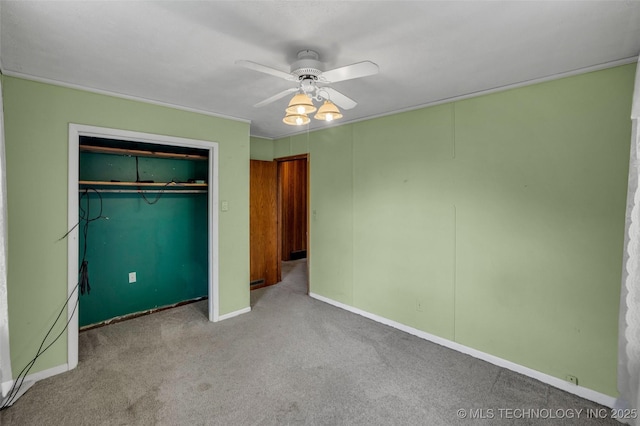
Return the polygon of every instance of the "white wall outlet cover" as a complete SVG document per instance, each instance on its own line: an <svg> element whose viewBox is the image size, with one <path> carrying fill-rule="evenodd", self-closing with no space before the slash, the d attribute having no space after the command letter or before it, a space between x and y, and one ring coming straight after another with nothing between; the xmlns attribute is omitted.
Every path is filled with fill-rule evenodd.
<svg viewBox="0 0 640 426"><path fill-rule="evenodd" d="M129 275L129 283L135 283L137 281L137 277L136 272L130 272Z"/></svg>

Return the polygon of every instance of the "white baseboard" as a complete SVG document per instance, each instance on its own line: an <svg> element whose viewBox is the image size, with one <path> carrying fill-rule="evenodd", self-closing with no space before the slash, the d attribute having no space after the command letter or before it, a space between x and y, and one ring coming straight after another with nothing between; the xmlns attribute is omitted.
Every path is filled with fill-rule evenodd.
<svg viewBox="0 0 640 426"><path fill-rule="evenodd" d="M34 384L38 381L69 371L68 364L63 364L58 366L27 375L23 381L20 387L20 391L14 397L11 405L17 401L19 397L23 394ZM14 380L9 380L1 384L3 390L6 389L8 393L14 383Z"/></svg>
<svg viewBox="0 0 640 426"><path fill-rule="evenodd" d="M228 319L247 313L251 311L251 307L247 307L242 309L225 314L218 317L218 321L220 321Z"/></svg>
<svg viewBox="0 0 640 426"><path fill-rule="evenodd" d="M309 296L318 300L348 311L408 333L440 345L457 351L524 375L533 378L557 388L613 409L616 402L616 398L610 396L578 385L574 385L566 381L498 357L432 334L417 329L336 301L314 293L310 292Z"/></svg>

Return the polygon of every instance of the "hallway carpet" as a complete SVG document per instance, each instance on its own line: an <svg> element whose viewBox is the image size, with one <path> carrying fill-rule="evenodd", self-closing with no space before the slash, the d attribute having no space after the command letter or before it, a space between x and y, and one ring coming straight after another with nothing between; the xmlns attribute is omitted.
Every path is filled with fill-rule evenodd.
<svg viewBox="0 0 640 426"><path fill-rule="evenodd" d="M252 312L214 324L207 321L207 302L203 301L80 333L80 363L75 370L38 382L8 410L0 412L0 425L417 425L552 424L573 425L620 424L612 420L593 418L606 412L603 407L526 377L448 349L313 299L306 295L306 260L297 260L283 265L283 283L251 292Z"/></svg>

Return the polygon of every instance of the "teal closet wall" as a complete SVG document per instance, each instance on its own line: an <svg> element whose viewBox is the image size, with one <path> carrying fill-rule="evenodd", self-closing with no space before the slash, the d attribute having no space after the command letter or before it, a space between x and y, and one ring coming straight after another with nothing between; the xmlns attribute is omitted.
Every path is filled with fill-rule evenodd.
<svg viewBox="0 0 640 426"><path fill-rule="evenodd" d="M86 259L88 263L91 292L80 296L79 319L80 326L90 325L109 319L204 296L208 293L208 262L207 193L192 194L162 193L154 204L157 194L146 193L147 203L140 194L118 193L97 193L91 190L79 193L81 214L95 219L101 212L104 218L90 222L87 237ZM207 179L208 160L185 160L139 157L138 162L139 179L160 182L183 182L189 179ZM136 181L136 157L85 152L80 155L80 180L111 181ZM83 258L85 238L80 231L79 265ZM136 271L137 281L129 284L128 274ZM82 185L83 188L102 188L95 185Z"/></svg>

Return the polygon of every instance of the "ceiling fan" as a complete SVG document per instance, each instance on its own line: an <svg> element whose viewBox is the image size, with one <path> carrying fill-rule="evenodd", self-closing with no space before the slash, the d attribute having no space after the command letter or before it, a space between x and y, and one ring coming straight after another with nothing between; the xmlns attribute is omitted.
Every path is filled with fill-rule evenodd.
<svg viewBox="0 0 640 426"><path fill-rule="evenodd" d="M321 106L315 118L329 121L342 116L334 104L346 110L354 108L357 102L331 87L330 84L338 82L377 74L379 70L378 65L370 61L364 61L325 71L323 64L319 59L318 53L312 50L303 50L297 53L297 60L291 64L289 73L267 66L246 60L237 60L235 63L246 68L261 72L296 83L296 87L289 88L266 99L254 105L254 107L262 107L295 92L299 92L291 101L284 121L288 124L305 124L309 122L307 114L316 110L311 100L325 101L325 105ZM306 95L310 100L302 99L299 94ZM327 106L332 110L327 113Z"/></svg>

